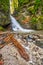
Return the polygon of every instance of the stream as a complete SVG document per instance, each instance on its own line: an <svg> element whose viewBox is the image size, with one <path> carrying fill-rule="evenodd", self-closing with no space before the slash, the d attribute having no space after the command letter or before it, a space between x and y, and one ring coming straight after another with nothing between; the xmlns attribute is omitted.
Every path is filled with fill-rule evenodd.
<svg viewBox="0 0 43 65"><path fill-rule="evenodd" d="M23 33L28 33L35 32L35 30L30 29L26 29L22 28L20 24L18 23L14 17L10 15L12 26L13 31Z"/></svg>

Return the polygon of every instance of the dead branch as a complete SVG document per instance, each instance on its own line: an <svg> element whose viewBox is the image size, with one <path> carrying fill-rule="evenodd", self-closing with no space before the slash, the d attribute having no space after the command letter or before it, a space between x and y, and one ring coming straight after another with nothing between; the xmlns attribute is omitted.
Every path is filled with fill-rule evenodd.
<svg viewBox="0 0 43 65"><path fill-rule="evenodd" d="M6 42L11 41L17 48L22 57L27 61L29 60L29 57L22 45L14 38L13 34L9 34L8 37L7 37L3 40Z"/></svg>

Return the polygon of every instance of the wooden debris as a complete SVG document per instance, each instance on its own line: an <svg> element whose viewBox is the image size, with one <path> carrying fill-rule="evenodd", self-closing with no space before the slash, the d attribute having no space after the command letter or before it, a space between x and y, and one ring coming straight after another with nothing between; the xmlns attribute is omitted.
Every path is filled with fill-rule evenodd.
<svg viewBox="0 0 43 65"><path fill-rule="evenodd" d="M7 35L9 36L5 38L4 41L6 42L10 40L13 44L14 42L14 44L17 48L22 57L27 61L29 60L29 57L22 45L14 38L13 34L9 34L11 35Z"/></svg>
<svg viewBox="0 0 43 65"><path fill-rule="evenodd" d="M4 38L4 42L10 42L11 41L9 36L5 37L7 38Z"/></svg>
<svg viewBox="0 0 43 65"><path fill-rule="evenodd" d="M0 49L4 47L6 45L0 45Z"/></svg>
<svg viewBox="0 0 43 65"><path fill-rule="evenodd" d="M4 63L2 59L2 54L0 54L0 65L3 65Z"/></svg>
<svg viewBox="0 0 43 65"><path fill-rule="evenodd" d="M3 65L5 63L2 61L0 61L0 65Z"/></svg>
<svg viewBox="0 0 43 65"><path fill-rule="evenodd" d="M0 31L0 35L11 33L15 33L14 32L8 31L2 32L4 31Z"/></svg>

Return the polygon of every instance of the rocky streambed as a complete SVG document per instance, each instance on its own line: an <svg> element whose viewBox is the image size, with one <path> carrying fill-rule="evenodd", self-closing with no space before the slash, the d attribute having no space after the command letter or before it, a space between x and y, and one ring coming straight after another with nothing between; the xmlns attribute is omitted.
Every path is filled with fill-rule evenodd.
<svg viewBox="0 0 43 65"><path fill-rule="evenodd" d="M29 61L27 61L23 58L21 57L20 53L19 53L17 48L15 47L13 43L8 43L10 44L5 43L7 44L2 48L0 50L1 55L2 53L3 62L4 60L4 65L43 65L43 48L38 45L35 44L35 41L40 41L38 39L39 37L34 35L35 36L29 35L22 35L24 36L17 34L14 35L15 39L17 39L18 42L22 45L29 56ZM41 37L43 36L39 36Z"/></svg>

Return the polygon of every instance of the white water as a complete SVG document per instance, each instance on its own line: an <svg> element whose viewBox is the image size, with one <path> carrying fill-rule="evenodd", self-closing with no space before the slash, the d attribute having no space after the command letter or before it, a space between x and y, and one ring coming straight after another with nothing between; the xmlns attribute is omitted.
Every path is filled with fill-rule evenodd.
<svg viewBox="0 0 43 65"><path fill-rule="evenodd" d="M34 32L34 30L29 29L25 29L20 26L20 25L13 16L10 15L12 25L12 29L17 32L27 33Z"/></svg>

